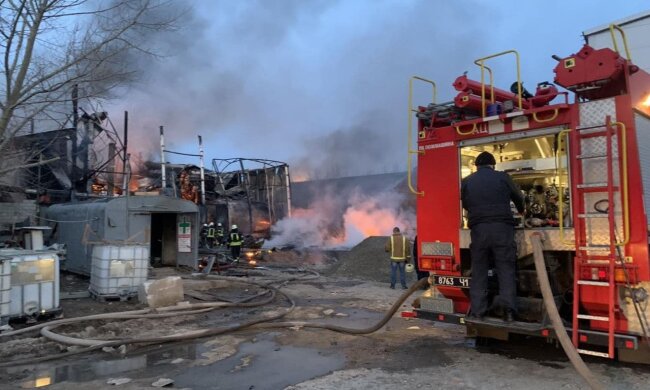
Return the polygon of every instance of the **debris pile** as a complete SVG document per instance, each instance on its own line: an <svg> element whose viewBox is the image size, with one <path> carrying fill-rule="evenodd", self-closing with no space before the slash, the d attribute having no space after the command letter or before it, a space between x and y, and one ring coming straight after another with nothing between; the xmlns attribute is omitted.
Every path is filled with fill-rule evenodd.
<svg viewBox="0 0 650 390"><path fill-rule="evenodd" d="M331 271L333 275L380 282L389 282L390 274L390 264L389 255L385 252L384 248L387 238L383 236L373 236L367 238L347 252L342 252L339 257L339 261ZM408 277L406 281L411 281Z"/></svg>

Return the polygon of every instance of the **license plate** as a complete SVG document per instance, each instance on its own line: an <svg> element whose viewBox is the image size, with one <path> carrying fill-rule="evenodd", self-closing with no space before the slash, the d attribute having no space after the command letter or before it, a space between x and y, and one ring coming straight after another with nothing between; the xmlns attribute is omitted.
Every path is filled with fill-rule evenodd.
<svg viewBox="0 0 650 390"><path fill-rule="evenodd" d="M459 277L436 275L432 275L432 281L434 285L443 286L459 287L464 288L469 288L470 277Z"/></svg>

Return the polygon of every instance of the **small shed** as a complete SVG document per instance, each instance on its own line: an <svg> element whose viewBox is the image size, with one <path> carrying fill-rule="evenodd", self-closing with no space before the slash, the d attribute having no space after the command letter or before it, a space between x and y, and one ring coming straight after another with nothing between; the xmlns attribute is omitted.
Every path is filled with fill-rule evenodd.
<svg viewBox="0 0 650 390"><path fill-rule="evenodd" d="M164 196L141 195L143 196L126 196L74 203L52 205L44 211L44 216L49 222L53 229L49 242L65 244L67 248L66 260L60 265L62 269L81 274L89 275L91 271L93 246L99 245L142 244L149 245L151 265L175 266L187 266L196 270L198 263L199 218L199 207L190 201Z"/></svg>

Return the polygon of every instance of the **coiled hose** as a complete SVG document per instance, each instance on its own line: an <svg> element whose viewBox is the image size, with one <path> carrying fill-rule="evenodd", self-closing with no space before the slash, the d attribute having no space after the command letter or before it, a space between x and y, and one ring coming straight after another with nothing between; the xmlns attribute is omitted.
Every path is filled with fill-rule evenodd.
<svg viewBox="0 0 650 390"><path fill-rule="evenodd" d="M172 312L160 314L151 314L151 309L136 311L143 314L135 314L127 312L89 316L56 321L31 327L0 335L4 336L28 332L34 330L41 329L41 335L47 338L60 343L85 346L85 348L56 355L16 360L10 362L0 363L0 367L15 366L42 362L98 350L103 348L131 344L165 343L190 340L203 337L214 336L238 331L249 327L264 328L275 328L298 327L327 329L336 332L352 334L368 334L376 331L387 323L411 294L428 283L427 279L422 279L410 287L391 307L381 320L373 326L366 328L348 328L329 324L298 321L284 322L271 322L282 318L291 312L295 307L295 303L292 298L273 286L249 281L245 282L238 278L209 275L205 278L235 281L242 283L253 284L273 291L273 295L263 301L252 303L209 303L186 305L181 307L201 308L197 310L175 312L178 307L160 308ZM258 319L249 320L238 325L194 331L168 336L137 338L117 340L89 340L60 335L52 332L53 328L66 324L91 320L110 319L157 318L165 316L203 313L217 308L247 305L256 306L269 303L275 298L276 294L281 295L290 303L290 307L281 313ZM296 280L307 280L319 277L317 273L306 278L293 277L274 282L284 284ZM269 291L245 299L250 300Z"/></svg>

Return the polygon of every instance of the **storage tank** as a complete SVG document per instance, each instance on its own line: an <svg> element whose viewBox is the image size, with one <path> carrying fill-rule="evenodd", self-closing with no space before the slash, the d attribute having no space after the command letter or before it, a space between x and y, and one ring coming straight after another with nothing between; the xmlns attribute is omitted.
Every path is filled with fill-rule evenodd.
<svg viewBox="0 0 650 390"><path fill-rule="evenodd" d="M6 258L5 262L10 263L10 287L9 318L30 317L46 314L54 314L60 312L59 293L60 289L59 268L59 259L55 251L31 251L25 250L3 249L0 253L0 258ZM3 284L2 288L5 288L4 283L7 278L2 276ZM2 266L2 275L5 274L5 266ZM6 302L3 297L2 302Z"/></svg>
<svg viewBox="0 0 650 390"><path fill-rule="evenodd" d="M116 298L125 299L137 295L139 286L147 279L149 260L149 247L145 245L95 245L92 252L92 264L89 291L94 295L100 298Z"/></svg>

